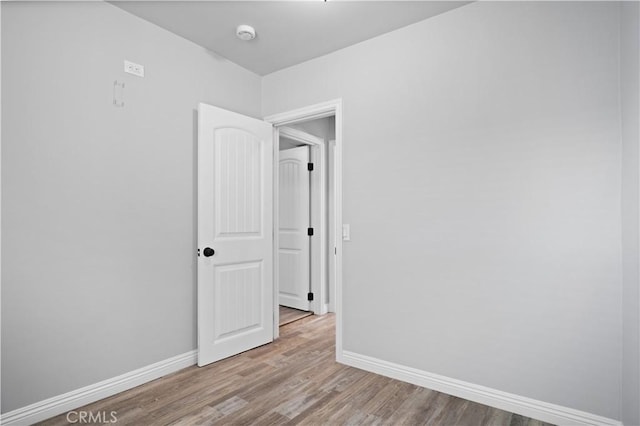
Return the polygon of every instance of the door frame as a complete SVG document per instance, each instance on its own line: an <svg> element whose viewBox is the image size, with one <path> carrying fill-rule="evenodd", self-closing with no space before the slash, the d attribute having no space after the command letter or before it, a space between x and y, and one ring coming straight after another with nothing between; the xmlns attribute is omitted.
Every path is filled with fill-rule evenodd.
<svg viewBox="0 0 640 426"><path fill-rule="evenodd" d="M311 239L311 261L309 265L311 269L311 290L314 295L314 300L309 303L310 310L316 314L323 315L328 312L328 307L325 303L326 295L324 283L327 277L327 255L326 196L327 192L325 162L326 149L324 140L303 131L284 126L278 127L279 135L278 140L273 142L279 145L281 136L310 147L309 162L314 164L314 169L311 173L311 186L310 203L311 222L309 226L314 229L314 235ZM279 280L273 284L275 289L279 289ZM274 223L278 224L280 218L274 219ZM274 235L278 234L278 240L280 234L274 230ZM274 278L279 272L274 271ZM278 181L273 183L279 185Z"/></svg>
<svg viewBox="0 0 640 426"><path fill-rule="evenodd" d="M279 337L278 283L277 249L279 245L277 232L278 226L278 190L279 184L278 180L279 172L279 128L287 125L331 116L335 116L335 135L334 180L335 184L334 199L334 211L328 214L333 214L336 231L335 246L335 292L333 296L336 318L336 355L337 361L341 362L342 346L342 298L343 276L343 240L339 236L343 221L343 207L342 198L343 176L342 172L343 166L343 134L342 99L336 99L268 116L263 119L274 126L274 151L273 155L274 167L273 171L274 205L273 219L274 223L274 248L273 252L274 258L274 321L273 325L274 338Z"/></svg>

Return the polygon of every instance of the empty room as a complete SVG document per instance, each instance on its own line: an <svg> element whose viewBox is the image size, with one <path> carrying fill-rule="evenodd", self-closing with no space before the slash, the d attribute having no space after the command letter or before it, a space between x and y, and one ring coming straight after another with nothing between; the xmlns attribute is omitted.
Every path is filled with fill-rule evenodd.
<svg viewBox="0 0 640 426"><path fill-rule="evenodd" d="M640 426L640 1L0 1L1 267L1 424L244 425L583 425Z"/></svg>

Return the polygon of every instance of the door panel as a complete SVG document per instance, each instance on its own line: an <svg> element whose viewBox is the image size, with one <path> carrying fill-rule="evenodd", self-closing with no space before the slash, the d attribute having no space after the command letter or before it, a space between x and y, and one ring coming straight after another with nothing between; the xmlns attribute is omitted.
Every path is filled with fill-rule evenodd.
<svg viewBox="0 0 640 426"><path fill-rule="evenodd" d="M263 202L261 193L263 146L262 142L257 136L240 129L228 128L221 128L214 131L215 155L214 169L216 174L215 180L218 184L215 189L215 212L217 237L232 237L237 238L260 236L261 230L262 206Z"/></svg>
<svg viewBox="0 0 640 426"><path fill-rule="evenodd" d="M204 365L273 341L272 250L272 126L268 123L205 104L200 104L198 118L198 245L200 254L198 258L198 365ZM207 257L203 251L207 247L214 250L214 254Z"/></svg>
<svg viewBox="0 0 640 426"><path fill-rule="evenodd" d="M307 146L280 151L279 172L279 249L278 257L279 265L279 304L285 306L303 310L310 310L307 294L309 290L309 251L310 245L307 230L309 226L309 173L306 166L309 161L309 150Z"/></svg>
<svg viewBox="0 0 640 426"><path fill-rule="evenodd" d="M213 341L218 341L250 331L260 326L260 316L261 310L260 297L255 297L261 293L262 275L260 262L249 262L245 263L219 266L215 268L215 286L214 303L217 321L215 321Z"/></svg>

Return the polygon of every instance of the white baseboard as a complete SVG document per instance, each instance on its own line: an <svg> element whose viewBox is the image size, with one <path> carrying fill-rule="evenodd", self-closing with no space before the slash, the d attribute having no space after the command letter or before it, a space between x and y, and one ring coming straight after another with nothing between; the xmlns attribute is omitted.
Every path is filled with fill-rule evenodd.
<svg viewBox="0 0 640 426"><path fill-rule="evenodd" d="M343 351L338 357L338 362L364 370L469 400L521 415L557 425L622 426L620 421L573 409L505 392L435 374L347 351Z"/></svg>
<svg viewBox="0 0 640 426"><path fill-rule="evenodd" d="M3 414L0 418L0 425L23 425L32 424L83 406L96 401L116 394L156 379L192 365L196 364L197 352L194 350L138 369L113 378L109 379L54 397Z"/></svg>
<svg viewBox="0 0 640 426"><path fill-rule="evenodd" d="M573 409L508 393L389 362L347 351L343 351L337 354L338 361L344 364L448 394L557 425L622 426L620 421ZM101 382L32 404L28 406L3 414L0 418L0 425L23 425L38 422L143 384L192 365L196 364L196 351L191 351Z"/></svg>

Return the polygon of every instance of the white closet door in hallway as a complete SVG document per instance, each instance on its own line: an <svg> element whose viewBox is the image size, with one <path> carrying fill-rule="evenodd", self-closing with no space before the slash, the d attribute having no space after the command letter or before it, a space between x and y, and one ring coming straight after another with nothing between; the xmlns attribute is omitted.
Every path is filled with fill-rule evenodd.
<svg viewBox="0 0 640 426"><path fill-rule="evenodd" d="M310 221L310 179L307 167L309 160L309 147L304 146L280 151L279 168L279 248L278 252L279 272L279 304L285 306L303 310L310 310L308 296L310 280L310 242L307 232Z"/></svg>

